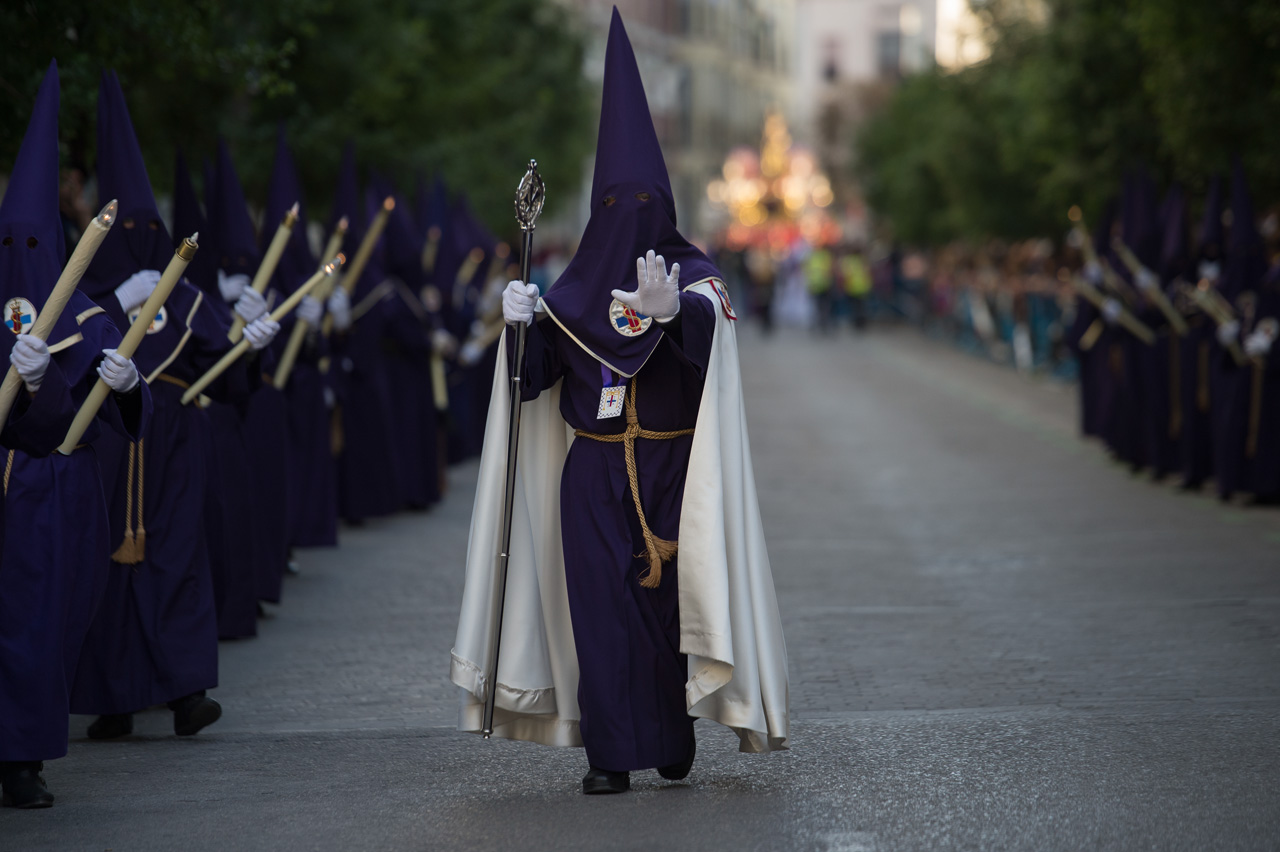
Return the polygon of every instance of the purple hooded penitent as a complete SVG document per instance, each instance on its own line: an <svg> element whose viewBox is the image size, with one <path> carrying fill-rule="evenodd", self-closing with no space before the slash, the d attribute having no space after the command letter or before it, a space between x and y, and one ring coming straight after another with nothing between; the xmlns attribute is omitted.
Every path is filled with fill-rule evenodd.
<svg viewBox="0 0 1280 852"><path fill-rule="evenodd" d="M1164 281L1168 282L1178 277L1188 278L1191 274L1189 248L1187 236L1187 200L1185 192L1180 184L1175 183L1170 189L1166 197L1162 214L1162 230L1160 254L1160 273Z"/></svg>
<svg viewBox="0 0 1280 852"><path fill-rule="evenodd" d="M143 269L163 270L173 256L173 244L160 216L138 142L120 84L114 72L104 71L100 82L97 137L98 142L97 171L100 204L115 198L119 202L118 221L101 245L79 287L93 298L100 300L131 275Z"/></svg>
<svg viewBox="0 0 1280 852"><path fill-rule="evenodd" d="M65 255L64 234L58 211L59 183L58 141L58 118L60 87L56 63L51 63L38 92L32 114L0 208L0 294L4 301L4 321L8 330L19 333L28 329L36 316L14 300L24 299L37 313L48 298L59 275ZM56 341L77 333L74 315L64 313L48 340Z"/></svg>
<svg viewBox="0 0 1280 852"><path fill-rule="evenodd" d="M175 249L179 241L196 233L204 234L206 240L211 240L212 234L194 188L184 154L178 149L175 158L175 179L173 201L173 236ZM197 252L185 271L185 277L203 291L216 289L217 274L216 252L209 250Z"/></svg>
<svg viewBox="0 0 1280 852"><path fill-rule="evenodd" d="M712 262L677 231L674 201L669 178L647 103L636 60L620 16L614 8L606 53L601 114L591 197L591 215L574 258L543 299L552 318L598 360L626 376L634 375L650 356L663 335L656 323L633 337L618 332L611 317L612 289L636 289L636 259L652 249L664 257L668 268L679 262L681 288L720 274Z"/></svg>
<svg viewBox="0 0 1280 852"><path fill-rule="evenodd" d="M1266 272L1267 264L1263 242L1257 226L1252 202L1242 164L1238 158L1233 162L1230 203L1232 214L1228 238L1228 247L1221 287L1224 295L1233 301L1240 293L1255 289Z"/></svg>
<svg viewBox="0 0 1280 852"><path fill-rule="evenodd" d="M209 213L210 224L212 228L218 268L229 275L242 274L252 277L258 268L259 254L255 230L240 182L225 139L218 139L218 156L214 176L215 185ZM274 225L268 228L274 234Z"/></svg>
<svg viewBox="0 0 1280 852"><path fill-rule="evenodd" d="M285 214L295 203L299 203L299 217L292 230L289 241L273 275L271 286L283 294L290 294L316 270L316 263L307 240L307 224L303 195L283 124L278 129L276 153L269 186L260 245L264 254Z"/></svg>

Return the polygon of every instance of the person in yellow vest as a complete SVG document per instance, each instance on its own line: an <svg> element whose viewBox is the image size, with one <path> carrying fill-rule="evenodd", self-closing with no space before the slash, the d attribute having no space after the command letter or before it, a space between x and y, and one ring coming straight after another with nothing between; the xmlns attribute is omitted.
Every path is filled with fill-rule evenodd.
<svg viewBox="0 0 1280 852"><path fill-rule="evenodd" d="M817 329L825 333L831 331L833 316L833 258L829 248L822 246L815 246L805 261L804 266L807 290L814 300L817 316Z"/></svg>
<svg viewBox="0 0 1280 852"><path fill-rule="evenodd" d="M867 324L868 313L867 302L872 286L871 276L860 246L853 246L839 260L839 270L844 292L849 301L853 324L856 329L864 329Z"/></svg>

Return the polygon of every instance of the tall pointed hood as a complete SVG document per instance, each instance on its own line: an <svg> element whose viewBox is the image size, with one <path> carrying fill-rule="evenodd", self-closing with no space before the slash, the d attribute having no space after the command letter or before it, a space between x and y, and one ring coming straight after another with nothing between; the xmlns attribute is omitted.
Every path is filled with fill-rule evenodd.
<svg viewBox="0 0 1280 852"><path fill-rule="evenodd" d="M101 298L130 276L144 269L163 270L173 255L173 244L160 216L142 154L120 84L114 72L102 72L98 102L97 147L97 176L100 205L116 198L119 204L118 222L105 239L82 281L81 288L92 297Z"/></svg>
<svg viewBox="0 0 1280 852"><path fill-rule="evenodd" d="M1267 266L1262 238L1258 230L1247 182L1241 162L1236 158L1233 163L1231 194L1231 220L1228 236L1227 255L1221 287L1227 299L1233 299L1242 292L1255 289L1266 271Z"/></svg>
<svg viewBox="0 0 1280 852"><path fill-rule="evenodd" d="M347 217L348 226L341 250L349 260L354 257L362 240L369 218L365 210L359 187L358 173L353 142L348 142L344 148L327 234L332 234L340 219Z"/></svg>
<svg viewBox="0 0 1280 852"><path fill-rule="evenodd" d="M206 241L213 238L196 194L186 159L182 151L178 150L175 157L175 176L173 202L174 244L176 249L178 241L195 233L201 233ZM216 251L199 251L187 267L185 275L193 284L206 291L216 286Z"/></svg>
<svg viewBox="0 0 1280 852"><path fill-rule="evenodd" d="M256 234L241 184L225 140L218 139L218 156L214 172L214 189L210 206L209 217L218 268L229 275L240 274L251 276L256 272L259 256Z"/></svg>
<svg viewBox="0 0 1280 852"><path fill-rule="evenodd" d="M1223 182L1220 176L1215 175L1209 184L1204 211L1199 228L1197 249L1200 259L1220 263L1225 253L1222 219L1223 195Z"/></svg>
<svg viewBox="0 0 1280 852"><path fill-rule="evenodd" d="M16 334L27 330L50 293L60 273L65 255L63 230L59 213L59 173L58 118L60 86L56 63L51 62L39 89L21 148L10 172L10 181L0 204L0 305L5 325ZM60 339L74 332L75 321L64 314L50 339Z"/></svg>
<svg viewBox="0 0 1280 852"><path fill-rule="evenodd" d="M269 185L260 245L261 250L264 254L286 212L297 202L299 206L299 217L293 228L288 242L275 271L271 284L279 293L290 294L315 271L316 263L307 240L307 223L301 186L286 136L285 128L282 123L278 130L275 159Z"/></svg>
<svg viewBox="0 0 1280 852"><path fill-rule="evenodd" d="M648 107L635 56L615 6L606 51L602 106L591 197L591 214L576 255L543 299L549 313L583 348L611 369L628 376L636 374L660 341L662 332L656 323L627 323L611 294L612 289L636 289L636 259L651 249L664 256L669 269L675 262L681 265L680 284L681 288L720 274L712 262L678 232L671 184Z"/></svg>
<svg viewBox="0 0 1280 852"><path fill-rule="evenodd" d="M1164 203L1162 214L1160 264L1159 271L1164 281L1168 282L1178 277L1189 278L1192 273L1190 266L1190 249L1187 236L1187 201L1185 192L1180 184L1175 183L1170 189Z"/></svg>

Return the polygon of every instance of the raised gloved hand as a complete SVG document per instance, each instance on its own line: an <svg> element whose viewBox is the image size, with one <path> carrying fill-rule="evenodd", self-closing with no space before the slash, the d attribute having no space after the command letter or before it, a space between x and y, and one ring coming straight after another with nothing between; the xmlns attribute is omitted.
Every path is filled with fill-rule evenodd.
<svg viewBox="0 0 1280 852"><path fill-rule="evenodd" d="M1266 356L1269 352L1273 344L1273 340L1270 335L1260 331L1256 331L1245 338L1244 345L1244 350L1247 355L1258 358Z"/></svg>
<svg viewBox="0 0 1280 852"><path fill-rule="evenodd" d="M1159 288L1159 279L1154 273L1147 269L1143 268L1138 271L1134 277L1134 283L1139 290L1146 293Z"/></svg>
<svg viewBox="0 0 1280 852"><path fill-rule="evenodd" d="M245 288L234 306L234 313L247 323L251 323L267 313L266 301L264 297L251 288Z"/></svg>
<svg viewBox="0 0 1280 852"><path fill-rule="evenodd" d="M432 341L433 353L447 356L453 354L457 349L457 341L455 337L447 331L443 329L437 329L432 334Z"/></svg>
<svg viewBox="0 0 1280 852"><path fill-rule="evenodd" d="M17 336L10 355L10 362L24 382L26 389L33 393L38 390L49 364L50 356L47 344L43 341L28 334L21 334Z"/></svg>
<svg viewBox="0 0 1280 852"><path fill-rule="evenodd" d="M1206 279L1212 282L1216 282L1220 276L1221 271L1221 267L1218 262L1210 260L1205 260L1200 262L1198 269L1198 274L1201 279Z"/></svg>
<svg viewBox="0 0 1280 852"><path fill-rule="evenodd" d="M668 274L663 256L655 256L655 251L651 250L645 256L637 259L637 290L630 293L615 289L610 294L624 305L645 316L649 316L660 321L672 319L679 311L679 263L673 264Z"/></svg>
<svg viewBox="0 0 1280 852"><path fill-rule="evenodd" d="M512 280L507 285L502 296L502 303L504 320L509 324L523 323L528 324L533 322L535 308L540 292L536 284L527 284L518 280Z"/></svg>
<svg viewBox="0 0 1280 852"><path fill-rule="evenodd" d="M1113 325L1118 321L1124 310L1120 302L1113 298L1109 298L1102 304L1101 313L1106 322Z"/></svg>
<svg viewBox="0 0 1280 852"><path fill-rule="evenodd" d="M329 298L327 305L328 310L333 317L335 330L343 332L350 328L352 321L351 309L349 296L344 287L337 287Z"/></svg>
<svg viewBox="0 0 1280 852"><path fill-rule="evenodd" d="M1240 330L1240 325L1238 321L1234 320L1230 320L1217 326L1216 335L1217 339L1220 345L1225 348L1229 347L1237 341Z"/></svg>
<svg viewBox="0 0 1280 852"><path fill-rule="evenodd" d="M116 349L103 349L104 357L97 369L98 375L112 390L118 393L129 393L137 387L140 381L139 373L135 365L131 360L119 355Z"/></svg>
<svg viewBox="0 0 1280 852"><path fill-rule="evenodd" d="M220 293L228 304L235 304L250 285L250 278L243 274L227 274L219 268L218 273L218 285Z"/></svg>
<svg viewBox="0 0 1280 852"><path fill-rule="evenodd" d="M479 362L484 353L483 349L479 344L474 341L468 341L463 345L459 351L458 358L459 363L464 366L471 366Z"/></svg>
<svg viewBox="0 0 1280 852"><path fill-rule="evenodd" d="M269 345L280 329L280 324L265 314L248 323L244 330L244 336L254 351L258 351Z"/></svg>
<svg viewBox="0 0 1280 852"><path fill-rule="evenodd" d="M158 284L161 277L161 271L147 269L135 273L115 288L116 297L126 315L132 311L142 306Z"/></svg>
<svg viewBox="0 0 1280 852"><path fill-rule="evenodd" d="M298 320L304 322L309 326L313 328L319 325L324 311L324 306L316 299L309 295L303 298L297 307L296 314Z"/></svg>

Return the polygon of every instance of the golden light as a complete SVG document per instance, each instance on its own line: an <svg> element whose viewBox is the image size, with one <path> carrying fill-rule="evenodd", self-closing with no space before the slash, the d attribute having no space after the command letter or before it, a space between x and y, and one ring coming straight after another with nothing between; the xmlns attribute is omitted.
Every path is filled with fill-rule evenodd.
<svg viewBox="0 0 1280 852"><path fill-rule="evenodd" d="M1081 208L1077 205L1072 205L1068 212L1068 217L1070 221L1077 223L1082 220L1083 216Z"/></svg>

